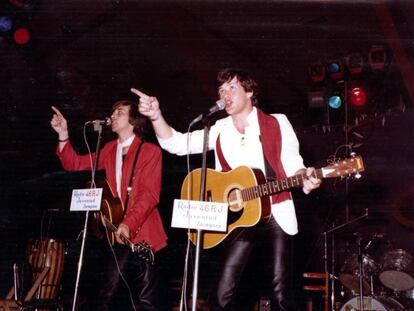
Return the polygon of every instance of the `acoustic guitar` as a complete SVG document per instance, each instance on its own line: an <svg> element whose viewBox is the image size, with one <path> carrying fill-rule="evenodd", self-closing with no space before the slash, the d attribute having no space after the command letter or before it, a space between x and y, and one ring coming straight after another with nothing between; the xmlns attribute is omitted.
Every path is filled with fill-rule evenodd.
<svg viewBox="0 0 414 311"><path fill-rule="evenodd" d="M97 188L103 188L101 207L100 212L94 212L92 221L90 223L91 232L97 237L101 239L107 237L110 244L112 245L116 242L115 233L117 230L124 217L125 209L121 200L117 197L115 197L111 188L106 179L104 180L99 180L95 183ZM131 248L132 252L136 254L141 259L151 264L154 264L154 254L149 244L145 241L141 241L135 244L130 241L126 236L121 234L121 238L125 244Z"/></svg>
<svg viewBox="0 0 414 311"><path fill-rule="evenodd" d="M206 178L206 197L207 201L223 203L228 203L228 212L227 231L223 232L203 231L202 248L206 249L214 247L224 240L233 230L239 227L251 227L262 221L270 220L271 212L271 204L269 196L289 189L295 187L301 187L306 179L306 174L301 174L277 180L267 182L263 173L259 170L250 168L246 166L241 166L227 172L218 172L212 169L207 169ZM365 170L361 156L353 156L353 157L337 161L325 167L321 168L315 170L315 177L321 179L343 177L358 174ZM181 200L199 200L201 169L195 169L187 175L182 185L181 192ZM189 232L189 237L193 244L196 244L197 238L197 234L195 230Z"/></svg>

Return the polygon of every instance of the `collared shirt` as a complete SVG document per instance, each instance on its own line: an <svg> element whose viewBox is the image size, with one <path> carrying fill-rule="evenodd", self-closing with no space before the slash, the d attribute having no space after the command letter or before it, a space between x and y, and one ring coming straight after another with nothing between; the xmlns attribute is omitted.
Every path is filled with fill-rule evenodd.
<svg viewBox="0 0 414 311"><path fill-rule="evenodd" d="M130 146L132 143L135 137L135 134L128 138L128 139L121 143L122 142L117 141L116 160L116 183L118 196L121 197L121 187L122 173L123 153L123 149Z"/></svg>
<svg viewBox="0 0 414 311"><path fill-rule="evenodd" d="M241 134L234 125L231 116L217 121L211 128L209 136L209 150L215 149L216 140L219 134L223 154L228 164L233 168L243 165L253 168L259 169L265 172L263 149L260 140L260 129L258 121L256 108L254 108L247 118L248 124L245 129L245 133ZM285 115L281 114L271 115L276 118L280 126L282 139L281 158L282 164L287 176L292 176L300 169L304 168L303 160L299 153L299 144L295 133L292 126ZM167 139L158 139L161 147L171 153L182 155L189 153L193 154L202 152L204 134L202 130L192 131L190 135L178 132L173 129L173 136ZM272 214L277 222L285 232L292 235L298 232L296 216L293 201L288 200L276 204L272 204ZM215 154L215 170L222 171L216 152ZM187 139L188 138L190 147L187 149Z"/></svg>

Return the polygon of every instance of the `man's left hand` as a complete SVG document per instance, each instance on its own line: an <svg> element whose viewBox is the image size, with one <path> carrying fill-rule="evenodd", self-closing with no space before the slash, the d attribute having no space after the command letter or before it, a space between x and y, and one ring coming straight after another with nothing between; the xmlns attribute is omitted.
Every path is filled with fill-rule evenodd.
<svg viewBox="0 0 414 311"><path fill-rule="evenodd" d="M305 173L307 177L308 178L304 180L303 185L303 191L305 194L309 194L312 190L319 188L322 181L316 177L315 178L316 174L315 169L314 167L307 167L304 173Z"/></svg>

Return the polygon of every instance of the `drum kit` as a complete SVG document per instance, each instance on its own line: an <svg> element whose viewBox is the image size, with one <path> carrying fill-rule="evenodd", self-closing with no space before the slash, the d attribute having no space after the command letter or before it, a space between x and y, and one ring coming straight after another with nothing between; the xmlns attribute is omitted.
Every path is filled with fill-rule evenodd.
<svg viewBox="0 0 414 311"><path fill-rule="evenodd" d="M382 232L378 225L383 219L368 218L368 209L364 214L324 232L325 238L325 270L330 277L331 306L328 310L337 311L391 311L414 310L414 258L407 250L400 248L395 248L386 233ZM328 264L328 234L332 237L331 246L331 272L329 273ZM338 247L334 232L339 230L343 233L335 235L344 241L346 247ZM369 223L370 219L374 221L374 226L370 228ZM336 262L336 256L341 259Z"/></svg>
<svg viewBox="0 0 414 311"><path fill-rule="evenodd" d="M358 310L371 311L389 311L414 310L414 257L407 251L403 249L396 249L392 248L390 241L386 239L384 234L373 234L362 251L359 243L358 246L359 251L348 254L340 270L338 278L342 286L341 294L344 302L339 304L341 307L340 311L354 311ZM387 249L381 254L375 254L375 252L370 252L371 246L377 243L387 244Z"/></svg>

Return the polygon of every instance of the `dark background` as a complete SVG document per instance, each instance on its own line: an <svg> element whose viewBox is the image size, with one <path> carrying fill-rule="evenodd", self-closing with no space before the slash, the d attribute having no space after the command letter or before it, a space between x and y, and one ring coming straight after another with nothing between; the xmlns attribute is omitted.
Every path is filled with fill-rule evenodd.
<svg viewBox="0 0 414 311"><path fill-rule="evenodd" d="M299 191L294 192L301 233L293 239L295 275L308 271L323 271L323 232L369 211L369 217L336 232L337 270L341 267L348 253L355 252L355 233L360 233L365 244L378 234L369 250L379 263L388 247L401 248L413 254L413 176L413 94L414 6L411 1L286 1L126 1L118 0L74 1L70 0L12 1L3 0L0 5L1 12L8 14L31 31L30 42L21 46L14 43L10 33L0 36L0 211L0 245L2 252L0 259L0 284L4 293L11 287L11 264L24 256L29 239L47 234L68 243L68 263L76 261L79 244L76 239L83 225L83 215L68 212L72 188L83 188L89 174L64 172L55 156L56 135L50 127L51 105L57 106L68 119L71 139L79 152L86 152L82 128L86 121L108 117L112 102L121 99L137 100L129 91L130 87L136 87L159 99L166 119L179 130L185 130L189 122L217 100L215 77L218 70L228 66L243 67L256 76L260 86L259 105L265 112L279 112L287 114L296 130L306 164L318 167L325 166L328 159L346 156L343 107L334 113L340 117L328 123L325 108L317 110L308 107L308 91L326 87L328 94L336 83L327 77L320 85L311 84L308 74L308 66L315 61L326 62L331 59L344 59L350 52L357 51L363 55L364 67L361 75L353 76L345 69L345 80L351 84L357 81L368 91L367 106L361 110L350 107L348 142L363 157L366 170L360 180L329 180L317 191L306 197ZM160 263L168 273L168 279L181 279L186 233L170 227L172 200L179 197L180 186L186 173L185 159L164 153L163 188L160 209L169 237L169 245ZM204 252L202 260L201 294L207 296L211 287L218 250ZM387 55L384 70L373 71L369 65L368 54L372 45L383 45ZM68 269L65 287L72 292L73 270ZM87 137L93 147L97 135L88 128ZM261 295L261 285L253 286L246 282L245 289L260 288L254 297ZM192 167L200 167L200 157L193 156ZM104 141L113 137L106 129L103 136ZM397 219L394 215L397 210L403 215Z"/></svg>

